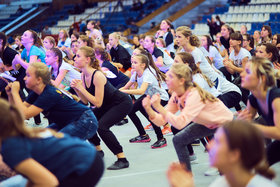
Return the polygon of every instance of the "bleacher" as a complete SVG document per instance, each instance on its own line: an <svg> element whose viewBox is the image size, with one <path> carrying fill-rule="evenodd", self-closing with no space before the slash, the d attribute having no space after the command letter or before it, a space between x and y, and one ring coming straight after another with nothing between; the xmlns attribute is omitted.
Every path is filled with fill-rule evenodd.
<svg viewBox="0 0 280 187"><path fill-rule="evenodd" d="M2 4L0 7L0 28L2 28L18 18L27 12L31 10L32 11L31 9L35 7L39 7L42 4L50 3L53 1L51 0L39 0L35 1L27 0L18 0L16 1L12 1L9 5L5 4ZM20 6L21 6L22 10L20 11L18 11Z"/></svg>
<svg viewBox="0 0 280 187"><path fill-rule="evenodd" d="M261 30L262 25L270 25L272 29L273 33L280 33L280 28L278 25L280 21L280 0L252 0L248 5L236 6L223 7L222 10L227 10L224 12L217 7L212 15L205 15L199 23L192 26L193 32L198 35L203 35L208 34L209 28L207 24L207 19L211 19L211 16L214 17L217 15L219 15L222 21L231 26L235 30L240 30L241 25L247 25L248 33L252 35L255 30Z"/></svg>
<svg viewBox="0 0 280 187"><path fill-rule="evenodd" d="M74 22L74 16L76 21L83 20L91 20L91 19L100 21L103 28L103 33L106 34L122 29L123 30L128 27L127 22L128 18L132 18L132 21L138 21L143 18L144 15L147 15L164 4L164 1L159 0L155 1L148 1L142 0L143 4L143 10L139 11L132 11L130 10L133 4L133 0L123 0L122 3L123 7L119 6L117 1L111 1L110 3L106 2L98 2L96 6L92 8L88 8L81 14L76 14L70 15L65 19L66 15L63 19L57 19L57 24L50 27L52 33L58 33L60 29L68 29ZM152 9L148 8L152 6L154 7Z"/></svg>

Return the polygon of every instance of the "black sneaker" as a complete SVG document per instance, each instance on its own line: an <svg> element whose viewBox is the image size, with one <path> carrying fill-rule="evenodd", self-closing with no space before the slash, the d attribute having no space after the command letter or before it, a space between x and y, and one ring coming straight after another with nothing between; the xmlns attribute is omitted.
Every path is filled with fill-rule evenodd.
<svg viewBox="0 0 280 187"><path fill-rule="evenodd" d="M164 138L160 140L159 140L152 145L151 146L152 149L161 148L167 146L167 143L165 138Z"/></svg>
<svg viewBox="0 0 280 187"><path fill-rule="evenodd" d="M129 119L125 118L119 122L114 125L118 126L121 126L129 122L128 121L128 120Z"/></svg>
<svg viewBox="0 0 280 187"><path fill-rule="evenodd" d="M145 135L140 135L136 137L129 140L130 143L144 143L149 142L152 140L150 139L148 134Z"/></svg>
<svg viewBox="0 0 280 187"><path fill-rule="evenodd" d="M123 161L117 160L116 162L106 169L111 170L117 170L127 168L129 167L129 162L127 161Z"/></svg>

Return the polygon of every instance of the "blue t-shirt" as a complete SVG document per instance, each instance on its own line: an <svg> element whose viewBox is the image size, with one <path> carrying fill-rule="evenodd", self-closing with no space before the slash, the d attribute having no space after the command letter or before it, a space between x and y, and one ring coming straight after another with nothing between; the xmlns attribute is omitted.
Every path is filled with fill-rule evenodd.
<svg viewBox="0 0 280 187"><path fill-rule="evenodd" d="M21 58L29 63L30 59L30 56L37 56L38 61L40 59L41 62L45 63L45 52L41 50L41 49L34 45L32 46L31 47L28 57L26 51L26 48L22 51L21 56Z"/></svg>
<svg viewBox="0 0 280 187"><path fill-rule="evenodd" d="M78 120L83 113L85 111L90 109L86 106L82 104L75 101L71 96L64 94L61 90L54 87L50 85L46 85L46 86L41 94L39 95L32 91L26 100L27 103L32 104L42 109L43 109L43 113L47 119L48 119L52 122L57 124L63 127L72 122Z"/></svg>
<svg viewBox="0 0 280 187"><path fill-rule="evenodd" d="M118 87L119 84L124 84L122 83L126 84L129 80L129 78L127 76L117 69L117 67L116 67L108 61L104 61L102 64L102 68L103 67L107 68L110 73L106 71L105 72L106 76L108 80L114 87Z"/></svg>
<svg viewBox="0 0 280 187"><path fill-rule="evenodd" d="M57 138L51 135L49 131L45 131L43 138L30 138L19 136L14 136L3 140L1 152L4 162L12 168L16 167L19 163L29 158L32 158L41 164L45 167L57 177L60 182L62 180L70 174L74 173L78 175L82 175L84 173L89 169L93 162L95 158L96 152L95 148L90 144L75 137L72 137L66 134L61 138Z"/></svg>

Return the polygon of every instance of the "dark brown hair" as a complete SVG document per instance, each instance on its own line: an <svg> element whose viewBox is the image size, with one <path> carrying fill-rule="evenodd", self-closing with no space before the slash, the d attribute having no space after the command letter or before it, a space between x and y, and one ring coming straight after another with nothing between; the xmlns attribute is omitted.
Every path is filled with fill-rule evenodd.
<svg viewBox="0 0 280 187"><path fill-rule="evenodd" d="M263 25L262 28L263 30L263 28L268 31L269 35L268 36L271 40L272 36L272 31L270 26L268 25Z"/></svg>
<svg viewBox="0 0 280 187"><path fill-rule="evenodd" d="M0 40L3 40L2 47L0 50L0 56L3 60L3 53L7 43L7 37L4 32L0 32Z"/></svg>
<svg viewBox="0 0 280 187"><path fill-rule="evenodd" d="M240 46L241 47L243 42L243 38L241 34L237 32L233 32L235 33L230 34L230 39L233 40L241 41Z"/></svg>

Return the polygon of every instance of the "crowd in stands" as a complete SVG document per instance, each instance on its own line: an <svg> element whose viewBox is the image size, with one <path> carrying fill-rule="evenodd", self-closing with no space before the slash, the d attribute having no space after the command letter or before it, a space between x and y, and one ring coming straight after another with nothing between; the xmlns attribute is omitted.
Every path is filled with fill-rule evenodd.
<svg viewBox="0 0 280 187"><path fill-rule="evenodd" d="M127 116L136 127L134 137L129 139L129 143L144 143L152 141L146 130L154 130L157 140L151 145L151 149L160 149L168 145L164 135L173 134L173 144L180 163L172 163L168 170L167 176L171 186L194 186L191 162L197 159L192 146L197 139L202 142L209 154L210 165L216 169L212 171L221 175L209 186L277 186L271 179L276 175L269 167L280 161L280 38L279 34L272 35L271 27L265 24L260 31L256 30L253 36L248 34L246 26L241 27L241 31L235 31L218 17L208 20L210 35L196 36L188 26L173 27L172 22L166 19L161 21L159 30L153 35L134 35L132 42L119 32L113 32L105 39L100 24L93 20L75 22L69 30L61 30L57 33L51 33L47 25L42 32L42 38L32 30L27 30L16 37L14 44L8 44L6 34L0 31L0 97L0 131L1 153L4 163L23 177L20 186L28 185L33 186L95 186L102 176L105 167L102 158L105 154L100 144L101 140L118 159L106 169L117 170L128 168L130 164L125 154L128 148L121 146L117 136L110 130L112 126L127 123ZM27 127L24 122L33 116L37 125L41 124L40 113L48 120L48 127L41 129ZM13 173L9 171L3 184L10 185L17 183ZM151 124L145 126L136 114L139 110ZM131 9L140 10L142 5L141 1L135 1ZM51 34L59 35L57 41Z"/></svg>

